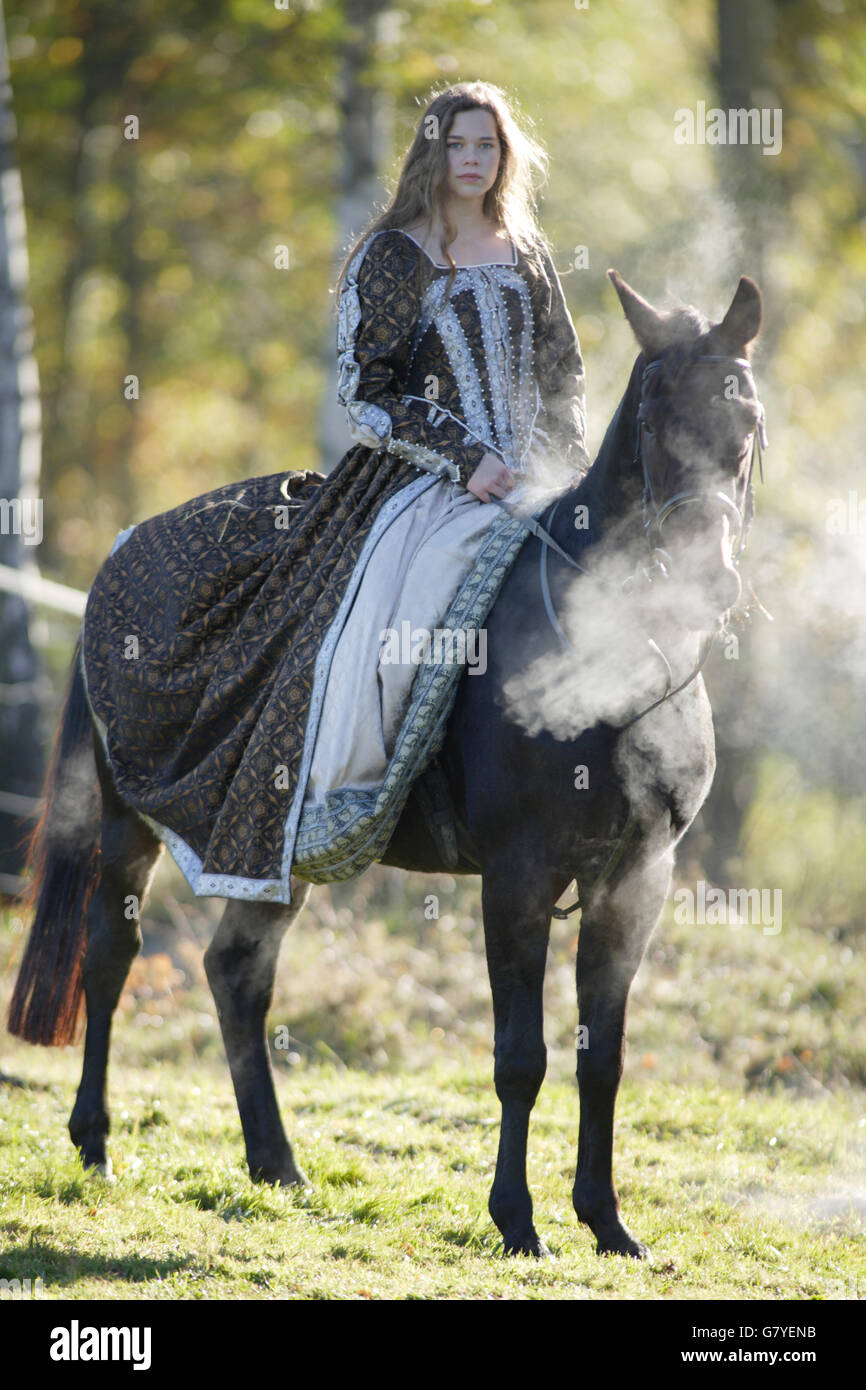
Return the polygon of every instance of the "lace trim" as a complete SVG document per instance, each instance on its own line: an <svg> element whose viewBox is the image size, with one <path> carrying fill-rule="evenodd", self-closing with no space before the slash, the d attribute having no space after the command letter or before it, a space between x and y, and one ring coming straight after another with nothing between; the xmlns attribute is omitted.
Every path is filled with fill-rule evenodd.
<svg viewBox="0 0 866 1390"><path fill-rule="evenodd" d="M459 267L447 300L444 279L436 279L426 291L410 357L410 364L431 324L437 328L454 374L464 416L460 423L482 442L499 454L513 471L524 474L533 439L534 424L541 407L541 396L534 378L534 318L529 290L523 275L508 265ZM491 423L478 371L452 299L465 290L473 294L480 319L495 427ZM518 346L513 341L504 291L515 291L521 299L522 327Z"/></svg>
<svg viewBox="0 0 866 1390"><path fill-rule="evenodd" d="M435 277L422 297L419 316L412 338L408 362L409 369L431 325L437 328L455 378L463 419L449 411L444 412L465 429L468 440L475 440L501 455L509 469L522 475L530 471L533 447L551 445L547 416L539 383L535 380L533 308L529 288L523 275L513 265L495 264L459 268L447 296L445 277ZM445 453L393 436L393 420L382 407L356 398L361 371L353 356L361 312L357 286L357 271L376 232L359 249L348 268L338 310L338 400L345 407L351 438L373 449L385 449L425 470L460 482L459 465ZM452 299L459 293L471 292L479 315L490 390L489 412L478 370ZM521 300L522 328L517 341L512 334L505 291L514 291ZM578 399L576 424L585 439L585 409ZM403 401L422 399L416 396L404 396Z"/></svg>
<svg viewBox="0 0 866 1390"><path fill-rule="evenodd" d="M337 349L337 400L345 408L350 438L374 450L383 449L437 476L446 476L456 483L461 481L459 464L444 453L394 436L392 418L385 409L373 403L357 399L360 377L360 367L354 356L357 333L362 317L358 284L358 271L371 243L381 231L368 238L358 250L347 269L338 304ZM416 330L414 337L415 347L420 339Z"/></svg>
<svg viewBox="0 0 866 1390"><path fill-rule="evenodd" d="M509 409L509 389L514 381L514 367L510 325L503 297L490 282L483 278L475 277L472 287L479 314L497 439L504 454L513 460L515 453L512 413Z"/></svg>
<svg viewBox="0 0 866 1390"><path fill-rule="evenodd" d="M476 363L468 344L464 330L454 307L451 303L445 303L435 315L434 322L448 357L458 388L465 424L475 435L485 438L492 438L491 424L485 404L481 382Z"/></svg>

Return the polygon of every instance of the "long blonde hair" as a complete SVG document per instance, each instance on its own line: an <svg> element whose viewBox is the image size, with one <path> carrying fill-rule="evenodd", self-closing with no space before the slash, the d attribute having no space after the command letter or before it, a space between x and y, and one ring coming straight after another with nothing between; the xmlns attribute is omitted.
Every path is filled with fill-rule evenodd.
<svg viewBox="0 0 866 1390"><path fill-rule="evenodd" d="M548 157L545 150L518 124L504 91L486 81L461 82L432 95L404 160L395 188L385 208L375 214L351 246L343 262L334 288L337 297L350 260L363 242L375 232L391 228L405 228L424 218L432 223L432 214L437 210L444 233L439 246L450 268L449 290L458 268L448 248L458 233L447 212L447 136L457 113L480 108L493 115L501 148L499 169L495 183L484 196L483 211L532 262L544 280L548 280L541 253L551 249L537 221L535 179L542 180L547 175Z"/></svg>

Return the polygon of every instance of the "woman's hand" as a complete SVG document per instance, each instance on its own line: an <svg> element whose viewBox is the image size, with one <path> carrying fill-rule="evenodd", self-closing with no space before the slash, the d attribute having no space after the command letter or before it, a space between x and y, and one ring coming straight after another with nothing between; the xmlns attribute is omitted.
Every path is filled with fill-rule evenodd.
<svg viewBox="0 0 866 1390"><path fill-rule="evenodd" d="M512 473L498 456L487 451L467 483L467 489L482 502L490 502L493 497L504 498L515 485Z"/></svg>

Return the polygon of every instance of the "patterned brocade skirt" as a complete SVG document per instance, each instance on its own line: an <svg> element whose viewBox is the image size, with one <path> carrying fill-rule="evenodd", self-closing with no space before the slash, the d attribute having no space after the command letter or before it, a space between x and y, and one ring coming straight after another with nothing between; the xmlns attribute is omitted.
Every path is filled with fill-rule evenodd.
<svg viewBox="0 0 866 1390"><path fill-rule="evenodd" d="M528 532L518 521L449 480L412 472L391 457L369 458L350 453L327 479L300 480L301 503L281 530L284 474L231 483L122 532L91 587L82 631L81 666L90 705L120 796L165 842L196 895L291 902L291 873L318 883L350 878L383 854L415 778L438 749L463 666L483 670L483 639L485 619ZM444 654L436 634L443 629L457 640Z"/></svg>

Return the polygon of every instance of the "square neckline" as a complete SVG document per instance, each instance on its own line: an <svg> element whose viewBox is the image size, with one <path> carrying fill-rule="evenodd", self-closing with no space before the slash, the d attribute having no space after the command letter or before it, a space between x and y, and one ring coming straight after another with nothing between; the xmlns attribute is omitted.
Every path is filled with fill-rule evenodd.
<svg viewBox="0 0 866 1390"><path fill-rule="evenodd" d="M478 268L489 266L515 267L518 263L517 248L513 242L509 242L514 257L509 261L498 261L478 262L467 265L457 265L456 270ZM409 232L404 228L394 228L398 231L407 236L424 254L435 268L450 270L450 266L444 263L436 262L424 246Z"/></svg>

